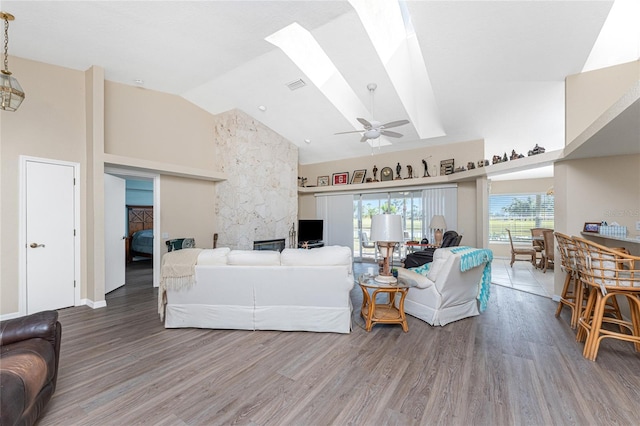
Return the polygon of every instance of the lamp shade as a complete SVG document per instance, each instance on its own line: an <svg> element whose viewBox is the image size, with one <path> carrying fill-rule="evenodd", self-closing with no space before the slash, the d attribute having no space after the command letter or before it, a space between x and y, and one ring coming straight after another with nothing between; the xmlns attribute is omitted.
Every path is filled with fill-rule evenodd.
<svg viewBox="0 0 640 426"><path fill-rule="evenodd" d="M430 225L429 224L430 229L438 229L443 230L447 228L446 222L444 216L442 215L434 215L431 220Z"/></svg>
<svg viewBox="0 0 640 426"><path fill-rule="evenodd" d="M378 242L399 242L403 241L402 216L398 215L384 214L379 215L372 216L371 229L371 233L370 240Z"/></svg>

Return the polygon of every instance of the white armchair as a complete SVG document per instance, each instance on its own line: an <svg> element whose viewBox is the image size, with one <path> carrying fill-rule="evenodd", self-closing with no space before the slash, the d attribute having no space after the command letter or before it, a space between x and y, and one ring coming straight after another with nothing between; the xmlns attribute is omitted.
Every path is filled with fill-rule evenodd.
<svg viewBox="0 0 640 426"><path fill-rule="evenodd" d="M404 307L405 313L421 319L430 324L442 326L457 320L478 315L485 307L488 300L491 275L490 265L493 257L491 250L466 247L451 247L435 250L434 259L429 265L428 272L424 275L405 268L398 268L399 277L409 283L411 287L404 301Z"/></svg>

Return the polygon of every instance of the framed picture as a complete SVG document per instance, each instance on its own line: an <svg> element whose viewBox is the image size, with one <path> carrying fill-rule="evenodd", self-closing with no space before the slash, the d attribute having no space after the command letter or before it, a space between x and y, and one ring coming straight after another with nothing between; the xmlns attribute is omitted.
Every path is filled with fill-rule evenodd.
<svg viewBox="0 0 640 426"><path fill-rule="evenodd" d="M441 167L440 171L440 175L448 175L454 173L454 159L449 159L447 160L442 160L440 163Z"/></svg>
<svg viewBox="0 0 640 426"><path fill-rule="evenodd" d="M599 231L600 223L594 222L585 222L584 225L583 232L598 233Z"/></svg>
<svg viewBox="0 0 640 426"><path fill-rule="evenodd" d="M344 185L349 183L349 173L347 172L343 172L339 173L334 173L332 176L332 185Z"/></svg>
<svg viewBox="0 0 640 426"><path fill-rule="evenodd" d="M317 179L317 186L328 186L329 184L329 176L319 176Z"/></svg>
<svg viewBox="0 0 640 426"><path fill-rule="evenodd" d="M353 175L351 180L351 184L356 184L365 183L366 169L361 169L359 170L354 170Z"/></svg>

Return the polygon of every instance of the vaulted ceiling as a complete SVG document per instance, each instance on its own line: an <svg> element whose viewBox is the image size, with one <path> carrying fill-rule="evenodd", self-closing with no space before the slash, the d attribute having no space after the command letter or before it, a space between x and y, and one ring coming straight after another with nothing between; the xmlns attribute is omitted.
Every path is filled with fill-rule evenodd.
<svg viewBox="0 0 640 426"><path fill-rule="evenodd" d="M10 27L10 55L81 70L97 65L103 67L108 80L179 95L214 114L239 107L300 147L299 162L303 164L367 155L373 148L356 133L338 135L334 133L363 129L356 117L383 122L408 119L410 124L394 128L403 138L380 138L383 153L484 138L487 157L514 150L525 153L537 143L551 151L564 147L564 77L582 71L612 7L613 0L575 1L397 1L390 0L308 1L28 1L3 0L1 9L16 16ZM306 85L293 91L287 84L301 79ZM297 32L287 35L280 31L293 25ZM373 96L366 86L371 82L378 84Z"/></svg>

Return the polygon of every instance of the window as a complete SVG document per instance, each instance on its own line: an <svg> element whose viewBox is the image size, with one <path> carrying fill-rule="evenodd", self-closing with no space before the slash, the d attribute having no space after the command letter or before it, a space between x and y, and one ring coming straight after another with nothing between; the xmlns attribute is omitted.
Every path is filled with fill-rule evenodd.
<svg viewBox="0 0 640 426"><path fill-rule="evenodd" d="M514 241L531 241L531 228L554 228L554 200L553 195L547 195L543 193L536 193L532 194L502 194L489 196L489 242L505 242L509 240L505 229L510 229Z"/></svg>

